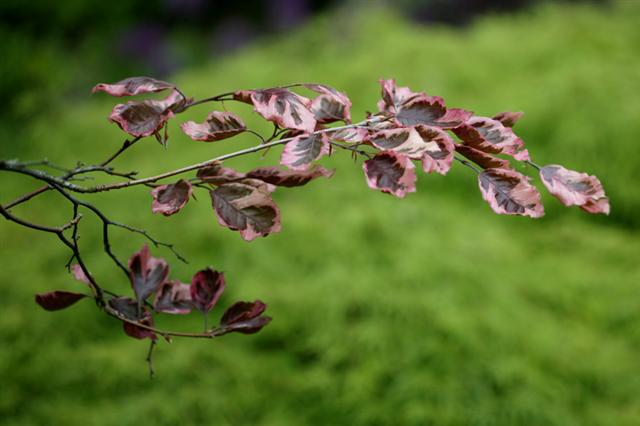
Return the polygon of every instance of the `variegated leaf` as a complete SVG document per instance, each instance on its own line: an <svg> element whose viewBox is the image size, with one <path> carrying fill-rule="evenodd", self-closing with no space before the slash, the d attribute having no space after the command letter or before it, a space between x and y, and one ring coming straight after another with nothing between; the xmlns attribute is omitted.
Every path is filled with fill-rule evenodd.
<svg viewBox="0 0 640 426"><path fill-rule="evenodd" d="M540 200L540 195L536 188L529 183L529 178L511 169L500 169L490 168L485 170L478 175L479 186L483 197L489 204L494 212L499 214L528 216L534 218L538 218L544 215L544 210Z"/></svg>

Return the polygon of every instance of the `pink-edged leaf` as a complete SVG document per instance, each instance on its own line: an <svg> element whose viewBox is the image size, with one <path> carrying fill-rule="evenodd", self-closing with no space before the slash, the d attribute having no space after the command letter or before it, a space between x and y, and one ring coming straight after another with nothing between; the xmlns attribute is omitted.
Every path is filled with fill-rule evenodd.
<svg viewBox="0 0 640 426"><path fill-rule="evenodd" d="M187 180L181 179L174 184L162 185L155 188L150 192L153 198L152 209L152 213L160 213L165 216L169 216L174 214L181 210L185 206L192 194L192 186Z"/></svg>
<svg viewBox="0 0 640 426"><path fill-rule="evenodd" d="M544 210L540 200L540 194L536 188L529 183L529 178L511 169L507 169L489 168L480 173L478 177L479 185L483 198L488 202L494 212L498 214L528 216L534 218L538 218L544 215Z"/></svg>
<svg viewBox="0 0 640 426"><path fill-rule="evenodd" d="M351 123L350 111L352 104L348 97L344 94L329 86L316 84L306 84L303 86L321 95L312 100L311 109L318 123L331 123L337 121L343 121L347 123Z"/></svg>
<svg viewBox="0 0 640 426"><path fill-rule="evenodd" d="M140 307L136 301L130 298L124 297L115 297L110 299L108 303L109 307L116 311L117 315L128 320L137 322L144 326L153 327L153 318L151 312L145 307ZM148 338L155 341L158 337L153 332L149 330L124 321L123 322L123 328L125 333L129 336L138 339L143 339Z"/></svg>
<svg viewBox="0 0 640 426"><path fill-rule="evenodd" d="M609 214L610 208L603 186L597 177L567 169L559 165L548 165L540 168L540 175L543 183L550 193L567 206L577 205L582 207L586 211L590 213L598 213Z"/></svg>
<svg viewBox="0 0 640 426"><path fill-rule="evenodd" d="M210 311L214 307L224 290L226 285L223 273L216 271L210 268L207 268L198 272L193 276L190 288L190 295L193 306L205 314Z"/></svg>
<svg viewBox="0 0 640 426"><path fill-rule="evenodd" d="M360 144L364 143L369 138L370 134L369 129L358 127L354 128L343 129L335 132L331 132L330 139L335 141L344 142L351 144Z"/></svg>
<svg viewBox="0 0 640 426"><path fill-rule="evenodd" d="M169 264L163 259L150 256L148 246L145 244L140 250L130 257L128 265L131 283L135 293L138 303L141 304L164 283L167 278L169 271Z"/></svg>
<svg viewBox="0 0 640 426"><path fill-rule="evenodd" d="M92 284L90 280L87 276L82 268L79 264L75 264L71 266L71 272L73 276L75 279L88 285Z"/></svg>
<svg viewBox="0 0 640 426"><path fill-rule="evenodd" d="M412 92L408 87L397 87L395 80L391 79L388 80L380 79L382 100L378 102L379 111L383 112L396 113L399 108L403 105L418 97L427 96L423 93Z"/></svg>
<svg viewBox="0 0 640 426"><path fill-rule="evenodd" d="M452 139L447 132L439 128L430 126L419 125L414 127L405 127L379 131L371 136L368 140L371 144L379 149L392 151L407 155L413 159L421 159L423 162L424 170L429 173L433 171L443 174L447 173L453 160L454 144Z"/></svg>
<svg viewBox="0 0 640 426"><path fill-rule="evenodd" d="M270 188L263 185L258 185L248 182L227 183L219 186L210 192L213 207L218 219L219 224L230 229L239 231L242 238L248 242L260 236L266 236L272 233L279 232L281 228L279 209L272 199L270 193Z"/></svg>
<svg viewBox="0 0 640 426"><path fill-rule="evenodd" d="M530 155L527 149L522 149L524 150L519 151L514 154L513 153L513 158L519 161L525 162L531 160Z"/></svg>
<svg viewBox="0 0 640 426"><path fill-rule="evenodd" d="M513 127L516 123L524 114L524 112L511 112L505 111L507 112L502 112L497 114L492 117L493 119L501 122L504 126L509 127Z"/></svg>
<svg viewBox="0 0 640 426"><path fill-rule="evenodd" d="M220 163L216 163L199 169L196 176L203 181L212 185L220 185L226 183L238 181L246 177L244 173L241 173L231 168L223 167Z"/></svg>
<svg viewBox="0 0 640 426"><path fill-rule="evenodd" d="M604 214L609 215L610 211L610 206L608 198L604 197L597 200L590 200L586 203L580 206L581 209L588 213L595 214Z"/></svg>
<svg viewBox="0 0 640 426"><path fill-rule="evenodd" d="M269 89L247 91L239 91L234 94L234 98L241 101L253 104L255 111L261 115L267 120L271 121L283 128L291 129L295 129L307 132L314 132L316 125L316 120L314 114L310 111L311 104L310 100L287 89L277 88Z"/></svg>
<svg viewBox="0 0 640 426"><path fill-rule="evenodd" d="M453 129L453 132L462 140L464 144L481 151L492 154L502 153L514 156L520 151L524 149L524 143L509 127L505 127L501 122L490 118L474 116L461 125Z"/></svg>
<svg viewBox="0 0 640 426"><path fill-rule="evenodd" d="M490 168L500 168L505 169L510 168L510 164L508 160L497 157L463 144L455 144L455 150L468 159L485 169Z"/></svg>
<svg viewBox="0 0 640 426"><path fill-rule="evenodd" d="M367 181L369 187L402 198L408 193L416 191L415 184L416 180L415 167L407 155L397 153L393 151L384 151L379 153L374 157L364 162L363 167Z"/></svg>
<svg viewBox="0 0 640 426"><path fill-rule="evenodd" d="M450 169L454 158L455 145L452 139L448 133L436 127L416 126L416 129L423 140L428 141L426 144L427 147L424 152L421 159L422 165L424 172L429 173L436 172L442 175L446 175Z"/></svg>
<svg viewBox="0 0 640 426"><path fill-rule="evenodd" d="M156 293L156 295L153 306L155 311L172 314L187 314L191 312L192 308L191 292L190 290L191 286L177 280L165 281Z"/></svg>
<svg viewBox="0 0 640 426"><path fill-rule="evenodd" d="M400 125L407 126L413 126L421 124L431 126L436 126L445 129L451 129L460 125L472 116L471 112L460 109L447 109L442 98L437 96L420 96L414 98L410 101L405 103L399 107L395 115L395 119Z"/></svg>
<svg viewBox="0 0 640 426"><path fill-rule="evenodd" d="M169 110L166 114L164 108L153 103L156 101L145 101L141 102L131 101L124 104L119 104L114 107L109 118L110 121L116 123L122 130L131 135L137 137L141 137L150 136L160 131L165 124L174 114Z"/></svg>
<svg viewBox="0 0 640 426"><path fill-rule="evenodd" d="M150 101L160 109L167 111L170 111L176 114L182 112L193 102L193 98L185 98L182 93L174 89L167 97L163 99Z"/></svg>
<svg viewBox="0 0 640 426"><path fill-rule="evenodd" d="M219 335L234 332L239 332L245 334L250 334L258 332L271 321L272 318L262 315L266 308L266 304L259 300L252 302L237 302L228 308L224 313L221 319Z"/></svg>
<svg viewBox="0 0 640 426"><path fill-rule="evenodd" d="M325 133L317 133L313 134L304 134L296 137L285 145L284 149L281 156L280 163L294 170L305 170L309 168L312 162L317 160L323 156L329 154L329 136Z"/></svg>
<svg viewBox="0 0 640 426"><path fill-rule="evenodd" d="M87 297L87 295L79 293L58 290L58 291L36 294L35 299L36 303L46 310L51 311L62 310L74 304L83 298Z"/></svg>
<svg viewBox="0 0 640 426"><path fill-rule="evenodd" d="M173 84L149 77L140 76L142 77L130 77L112 84L102 83L93 86L92 93L100 92L104 92L110 95L119 97L126 96L131 96L144 93L157 92L176 87Z"/></svg>
<svg viewBox="0 0 640 426"><path fill-rule="evenodd" d="M207 119L204 123L200 124L193 121L187 121L181 125L182 130L193 140L211 142L229 138L246 131L246 127L242 120L235 114L228 112L223 112L213 111L208 115Z"/></svg>
<svg viewBox="0 0 640 426"><path fill-rule="evenodd" d="M164 138L160 137L159 133L166 124L168 120L172 118L174 114L183 111L192 100L186 99L177 91L173 91L167 98L159 100L147 100L140 102L134 101L130 101L125 104L117 104L113 109L108 121L110 121L117 124L122 130L131 135L137 137L142 137L156 135L161 144L165 145L168 138L165 128L165 134Z"/></svg>
<svg viewBox="0 0 640 426"><path fill-rule="evenodd" d="M329 178L334 174L334 170L329 170L321 166L316 166L307 170L301 171L283 170L277 167L262 167L251 170L245 175L249 178L258 179L273 185L287 187L293 187L302 186L315 179L321 177L325 177Z"/></svg>

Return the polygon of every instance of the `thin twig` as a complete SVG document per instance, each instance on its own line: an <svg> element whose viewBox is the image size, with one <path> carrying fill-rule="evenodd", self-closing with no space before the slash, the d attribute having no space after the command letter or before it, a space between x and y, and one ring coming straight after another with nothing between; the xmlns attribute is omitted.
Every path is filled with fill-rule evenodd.
<svg viewBox="0 0 640 426"><path fill-rule="evenodd" d="M139 136L130 141L128 139L124 141L124 142L120 149L117 151L111 156L106 160L99 164L102 166L106 166L116 159L116 158L129 148L132 146L142 138Z"/></svg>
<svg viewBox="0 0 640 426"><path fill-rule="evenodd" d="M150 339L150 344L146 359L148 366L150 379L153 379L155 372L153 364L153 351L156 345L156 341L152 339Z"/></svg>

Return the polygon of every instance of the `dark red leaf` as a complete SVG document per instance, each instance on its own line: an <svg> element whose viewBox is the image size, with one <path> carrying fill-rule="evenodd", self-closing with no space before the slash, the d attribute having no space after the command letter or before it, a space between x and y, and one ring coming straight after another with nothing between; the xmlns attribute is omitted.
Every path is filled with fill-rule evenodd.
<svg viewBox="0 0 640 426"><path fill-rule="evenodd" d="M220 185L220 184L238 181L246 177L246 175L231 168L223 167L219 162L199 169L198 168L197 177L203 181L212 185Z"/></svg>
<svg viewBox="0 0 640 426"><path fill-rule="evenodd" d="M328 170L321 166L316 166L304 171L299 171L283 170L277 167L264 167L253 169L245 175L250 178L258 179L273 185L287 187L293 187L302 186L314 179L321 177L325 177L329 178L333 175L334 171Z"/></svg>
<svg viewBox="0 0 640 426"><path fill-rule="evenodd" d="M392 194L398 197L403 198L408 193L416 191L415 184L416 180L415 167L408 156L391 151L384 151L377 154L375 157L364 162L363 167L368 184L370 188L379 190L383 192Z"/></svg>
<svg viewBox="0 0 640 426"><path fill-rule="evenodd" d="M207 268L198 272L193 276L190 288L190 295L193 306L205 314L211 310L215 305L225 288L225 284L224 273Z"/></svg>
<svg viewBox="0 0 640 426"><path fill-rule="evenodd" d="M46 310L51 311L62 310L74 304L83 298L87 297L87 295L79 293L63 291L58 290L52 292L36 294L35 299L36 303Z"/></svg>
<svg viewBox="0 0 640 426"><path fill-rule="evenodd" d="M524 114L523 112L502 112L497 114L492 117L493 119L501 122L504 126L509 127L513 127L516 123Z"/></svg>
<svg viewBox="0 0 640 426"><path fill-rule="evenodd" d="M129 260L129 267L130 279L139 304L143 302L162 285L167 278L169 271L169 266L164 259L152 257L149 253L148 246L145 244L142 249L133 255Z"/></svg>
<svg viewBox="0 0 640 426"><path fill-rule="evenodd" d="M129 336L141 340L147 338L155 341L157 338L156 334L149 330L135 325L127 322L123 322L123 328L125 333ZM151 316L142 319L138 321L141 324L146 326L153 327L154 324Z"/></svg>
<svg viewBox="0 0 640 426"><path fill-rule="evenodd" d="M535 187L529 183L529 178L511 169L495 169L489 168L480 173L478 177L480 189L483 197L489 204L495 213L502 214L528 216L534 218L538 218L544 215L544 210L540 200L540 194Z"/></svg>
<svg viewBox="0 0 640 426"><path fill-rule="evenodd" d="M310 100L286 89L278 88L268 89L249 91L239 91L234 94L234 98L246 102L250 99L250 103L254 105L254 110L266 119L273 122L282 128L295 129L307 132L314 132L316 125L316 120L314 114L310 111L311 104Z"/></svg>
<svg viewBox="0 0 640 426"><path fill-rule="evenodd" d="M252 302L237 302L227 309L223 315L220 324L221 334L225 334L231 332L238 332L246 334L256 333L271 321L271 317L261 316L267 305L259 300Z"/></svg>
<svg viewBox="0 0 640 426"><path fill-rule="evenodd" d="M181 125L182 130L193 140L211 142L229 138L245 131L247 127L238 116L229 112L223 112L213 111L208 115L207 119L204 123L200 124L193 121L187 121Z"/></svg>
<svg viewBox="0 0 640 426"><path fill-rule="evenodd" d="M280 163L294 170L305 170L309 168L313 161L317 160L323 156L329 154L329 136L325 133L317 133L313 134L304 134L296 137L285 145L284 149L281 156Z"/></svg>
<svg viewBox="0 0 640 426"><path fill-rule="evenodd" d="M187 181L182 179L173 184L162 185L155 188L150 192L154 200L152 204L152 213L160 213L166 216L172 215L178 212L185 206L192 194L192 185Z"/></svg>
<svg viewBox="0 0 640 426"><path fill-rule="evenodd" d="M104 92L114 96L131 96L144 93L164 91L164 90L175 87L173 84L149 77L130 77L112 84L100 83L93 87L92 93L100 92Z"/></svg>
<svg viewBox="0 0 640 426"><path fill-rule="evenodd" d="M249 242L259 236L265 236L280 231L280 212L270 195L270 188L251 182L225 183L210 192L213 207L220 224L230 229L239 231L242 238Z"/></svg>
<svg viewBox="0 0 640 426"><path fill-rule="evenodd" d="M191 312L193 304L192 305L190 285L181 283L178 279L164 282L156 294L153 306L155 311L172 314L187 314Z"/></svg>
<svg viewBox="0 0 640 426"><path fill-rule="evenodd" d="M508 160L502 159L486 153L466 145L460 144L455 144L455 150L484 169L491 168L501 168L503 169L510 168L510 164Z"/></svg>
<svg viewBox="0 0 640 426"><path fill-rule="evenodd" d="M145 326L152 327L154 326L153 319L151 312L145 307L140 307L136 301L130 298L124 297L115 297L110 299L108 303L111 308L117 312L118 316L125 318L128 320L137 322ZM123 321L123 327L124 331L128 336L139 339L149 338L153 340L157 340L157 336L152 331L135 325L125 321Z"/></svg>
<svg viewBox="0 0 640 426"><path fill-rule="evenodd" d="M605 194L602 184L597 177L567 169L559 165L548 165L541 168L540 175L543 183L548 190L553 195L566 206L576 205L590 213L598 213L609 214L610 210L608 199Z"/></svg>

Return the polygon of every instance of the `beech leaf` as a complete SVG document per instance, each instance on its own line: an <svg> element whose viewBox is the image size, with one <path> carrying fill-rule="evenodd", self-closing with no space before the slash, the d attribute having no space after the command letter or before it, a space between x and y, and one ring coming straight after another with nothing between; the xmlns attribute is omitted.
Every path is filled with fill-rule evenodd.
<svg viewBox="0 0 640 426"><path fill-rule="evenodd" d="M239 172L231 168L223 167L219 162L199 169L196 176L203 181L212 185L219 185L225 183L237 181L245 178L245 174Z"/></svg>
<svg viewBox="0 0 640 426"><path fill-rule="evenodd" d="M598 213L609 214L610 210L608 199L605 194L603 186L597 177L567 169L559 165L548 165L540 168L540 175L543 183L550 193L567 206L577 205L589 213Z"/></svg>
<svg viewBox="0 0 640 426"><path fill-rule="evenodd" d="M272 320L267 316L261 316L267 305L259 300L252 302L237 302L228 308L224 313L221 319L220 326L220 335L232 332L239 332L245 334L250 334L258 332Z"/></svg>
<svg viewBox="0 0 640 426"><path fill-rule="evenodd" d="M177 280L171 280L163 283L162 285L156 293L156 295L153 306L155 311L172 314L187 314L191 312L192 308L192 303L189 284L184 284Z"/></svg>
<svg viewBox="0 0 640 426"><path fill-rule="evenodd" d="M272 233L279 232L281 228L280 221L280 213L278 208L271 198L268 187L257 185L250 182L224 184L211 191L212 205L217 216L219 224L230 229L239 231L242 238L248 242L260 236L266 236Z"/></svg>
<svg viewBox="0 0 640 426"><path fill-rule="evenodd" d="M516 123L524 114L524 112L510 112L502 112L497 114L492 117L493 119L501 122L504 126L509 127L513 127Z"/></svg>
<svg viewBox="0 0 640 426"><path fill-rule="evenodd" d="M92 284L91 283L89 279L79 264L75 264L71 266L71 270L72 274L75 279L88 285Z"/></svg>
<svg viewBox="0 0 640 426"><path fill-rule="evenodd" d="M287 89L277 88L267 89L247 91L239 91L234 93L234 98L240 101L251 103L254 107L255 111L266 119L273 122L282 128L295 129L307 132L314 132L316 125L316 120L314 114L310 111L311 104L310 100Z"/></svg>
<svg viewBox="0 0 640 426"><path fill-rule="evenodd" d="M109 118L110 121L116 123L125 132L135 137L141 137L150 136L160 131L166 123L174 114L170 111L165 113L165 109L152 101L147 101L142 102L132 101L123 104L119 104L114 107Z"/></svg>
<svg viewBox="0 0 640 426"><path fill-rule="evenodd" d="M490 168L501 168L506 169L511 167L509 161L492 155L463 144L455 144L455 150L468 159L485 169Z"/></svg>
<svg viewBox="0 0 640 426"><path fill-rule="evenodd" d="M492 154L502 153L514 156L524 149L524 143L509 127L505 127L500 121L485 117L474 116L461 125L453 129L453 132L462 140L464 144L481 151ZM528 152L527 155L522 154L518 155L520 159L528 159Z"/></svg>
<svg viewBox="0 0 640 426"><path fill-rule="evenodd" d="M381 80L380 79L382 100L378 101L378 107L380 112L396 113L401 106L418 97L425 96L427 94L413 92L407 87L397 87L395 80L391 79L383 80L385 79Z"/></svg>
<svg viewBox="0 0 640 426"><path fill-rule="evenodd" d="M355 128L350 128L344 129L331 133L330 139L337 141L344 142L352 144L362 144L369 138L370 134L368 129L359 127Z"/></svg>
<svg viewBox="0 0 640 426"><path fill-rule="evenodd" d="M141 77L132 77L124 79L115 83L108 84L106 83L100 83L93 87L92 93L100 92L104 92L110 95L119 97L126 96L131 96L144 93L164 91L163 90L176 87L173 84L149 77L139 76Z"/></svg>
<svg viewBox="0 0 640 426"><path fill-rule="evenodd" d="M311 109L318 123L331 123L337 121L343 121L346 123L351 123L350 111L352 104L348 97L344 94L329 86L317 84L306 84L303 86L318 93L321 95L312 100Z"/></svg>
<svg viewBox="0 0 640 426"><path fill-rule="evenodd" d="M225 283L224 274L209 268L197 272L193 277L190 287L190 294L193 305L204 314L208 313L215 305L225 288Z"/></svg>
<svg viewBox="0 0 640 426"><path fill-rule="evenodd" d="M415 167L408 156L404 154L400 154L393 151L384 151L379 153L374 157L364 162L363 167L367 181L369 187L402 198L408 193L416 191L415 184L416 180Z"/></svg>
<svg viewBox="0 0 640 426"><path fill-rule="evenodd" d="M143 137L155 135L161 144L165 145L168 138L165 128L165 134L164 138L160 137L159 133L166 124L175 114L183 111L191 100L185 99L178 91L173 91L167 98L160 100L130 101L125 104L117 104L113 109L108 121L116 123L122 130L131 135L137 137Z"/></svg>
<svg viewBox="0 0 640 426"><path fill-rule="evenodd" d="M182 130L193 140L211 142L229 138L246 131L246 127L242 120L235 114L228 112L223 112L213 111L208 116L205 122L201 124L191 121L187 121L181 125Z"/></svg>
<svg viewBox="0 0 640 426"><path fill-rule="evenodd" d="M141 308L135 300L127 297L113 297L108 302L109 306L121 316L131 321L136 321L145 326L154 327L153 318L151 312L145 307ZM127 322L123 321L123 328L125 333L129 336L138 339L150 338L152 340L156 340L157 336L151 331Z"/></svg>
<svg viewBox="0 0 640 426"><path fill-rule="evenodd" d="M264 167L253 169L246 174L247 177L261 180L272 185L287 187L293 187L302 186L315 179L321 177L330 177L334 174L334 170L329 170L321 166L315 166L307 170L301 171L283 170L277 167Z"/></svg>
<svg viewBox="0 0 640 426"><path fill-rule="evenodd" d="M163 259L150 256L148 246L145 244L140 251L131 256L128 264L131 283L135 293L137 301L140 305L153 293L162 285L167 278L169 271L169 264Z"/></svg>
<svg viewBox="0 0 640 426"><path fill-rule="evenodd" d="M169 216L174 214L181 210L185 206L192 194L192 185L187 181L182 179L173 184L162 185L155 188L150 192L153 198L152 209L152 213L160 213L165 216Z"/></svg>
<svg viewBox="0 0 640 426"><path fill-rule="evenodd" d="M430 126L420 125L413 127L398 128L380 131L368 138L372 145L382 150L388 150L407 155L412 159L421 159L423 164L424 171L428 173L435 171L441 174L446 174L450 168L453 160L454 150L454 143L448 133L439 128Z"/></svg>
<svg viewBox="0 0 640 426"><path fill-rule="evenodd" d="M36 303L46 310L51 311L62 310L74 304L83 298L87 297L87 295L79 293L58 290L46 293L35 294L35 299Z"/></svg>
<svg viewBox="0 0 640 426"><path fill-rule="evenodd" d="M534 218L538 218L544 215L544 210L540 200L540 194L536 188L529 183L529 178L513 170L509 169L490 168L485 170L478 175L479 186L483 197L489 204L493 211L498 214L528 216Z"/></svg>
<svg viewBox="0 0 640 426"><path fill-rule="evenodd" d="M308 169L312 162L317 160L323 156L329 154L329 136L325 133L317 133L313 134L304 134L296 137L292 140L286 143L281 156L280 163L294 170L304 170Z"/></svg>
<svg viewBox="0 0 640 426"><path fill-rule="evenodd" d="M437 96L419 96L405 103L399 107L395 116L395 120L401 125L406 126L414 126L420 124L431 126L437 126L446 129L451 129L460 125L472 116L471 112L460 109L447 109L442 98Z"/></svg>

